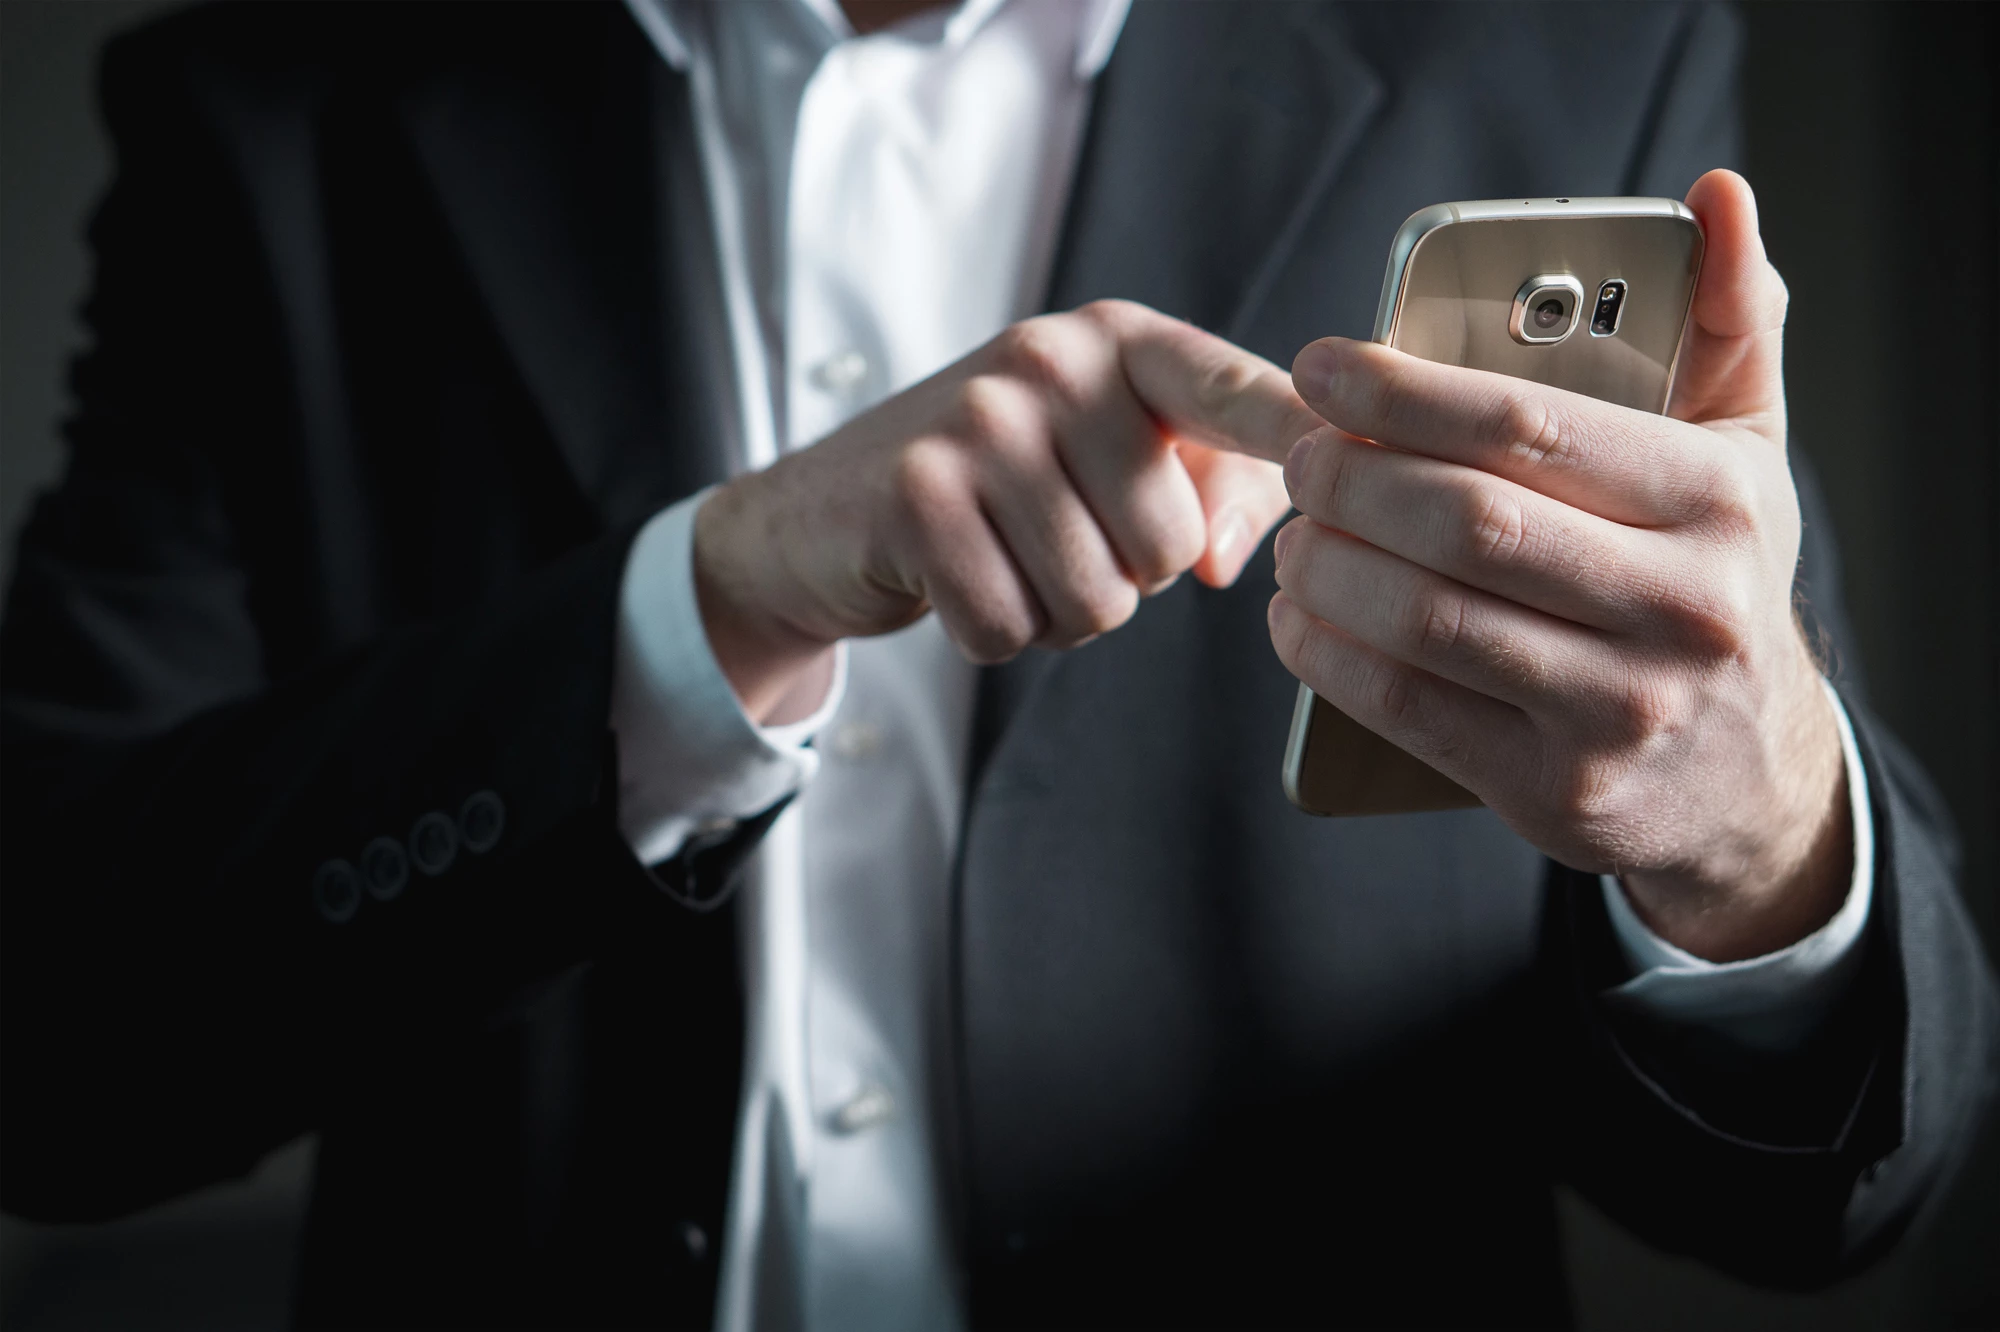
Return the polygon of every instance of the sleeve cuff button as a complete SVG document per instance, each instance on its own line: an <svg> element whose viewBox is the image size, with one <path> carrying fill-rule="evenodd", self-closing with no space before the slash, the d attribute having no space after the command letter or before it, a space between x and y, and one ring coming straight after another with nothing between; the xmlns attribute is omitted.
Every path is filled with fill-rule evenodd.
<svg viewBox="0 0 2000 1332"><path fill-rule="evenodd" d="M410 858L420 872L433 877L443 874L455 860L458 847L458 832L452 820L440 812L433 811L420 817L413 827L408 839Z"/></svg>
<svg viewBox="0 0 2000 1332"><path fill-rule="evenodd" d="M361 868L368 893L377 900L387 902L400 895L407 883L410 864L401 844L389 837L378 837L368 843L361 854Z"/></svg>
<svg viewBox="0 0 2000 1332"><path fill-rule="evenodd" d="M505 807L500 797L492 790L483 790L472 795L464 803L460 812L458 827L459 835L467 850L475 854L484 854L492 850L500 841L505 827Z"/></svg>
<svg viewBox="0 0 2000 1332"><path fill-rule="evenodd" d="M323 863L315 873L312 890L314 903L320 915L330 923L343 924L351 920L359 908L362 892L361 875L351 863L342 859L332 859Z"/></svg>

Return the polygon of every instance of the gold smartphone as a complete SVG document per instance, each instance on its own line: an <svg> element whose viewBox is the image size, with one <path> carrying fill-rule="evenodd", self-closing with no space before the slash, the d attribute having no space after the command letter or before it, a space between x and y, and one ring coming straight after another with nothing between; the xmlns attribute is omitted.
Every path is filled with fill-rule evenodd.
<svg viewBox="0 0 2000 1332"><path fill-rule="evenodd" d="M1373 335L1375 341L1432 361L1499 372L1655 413L1665 412L1705 245L1693 213L1678 201L1649 198L1561 198L1450 203L1426 208L1407 219L1392 244ZM1354 721L1301 685L1285 754L1283 781L1287 796L1301 809L1320 816L1416 812L1476 805L1479 798L1431 767Z"/></svg>

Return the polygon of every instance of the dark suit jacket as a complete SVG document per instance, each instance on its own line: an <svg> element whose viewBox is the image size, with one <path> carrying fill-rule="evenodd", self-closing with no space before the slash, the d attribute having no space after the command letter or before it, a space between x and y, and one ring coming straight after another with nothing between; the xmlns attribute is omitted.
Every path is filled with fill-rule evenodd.
<svg viewBox="0 0 2000 1332"><path fill-rule="evenodd" d="M729 889L760 828L643 872L614 831L615 755L605 727L615 593L628 540L647 514L727 472L733 429L687 96L619 6L201 9L113 44L102 82L119 175L91 230L99 261L65 478L27 528L4 627L4 1188L7 1207L36 1217L102 1218L235 1173L309 1129L322 1143L298 1301L307 1325L633 1326L709 1319L739 1079L740 1012ZM1991 1064L1995 1009L1985 965L1953 892L1950 835L1924 781L1852 693L1881 837L1865 978L1807 1051L1771 1061L1621 1017L1599 997L1619 976L1594 882L1551 865L1484 811L1318 822L1288 808L1276 774L1294 689L1265 636L1268 550L1229 593L1180 584L1103 641L987 674L951 936L957 1031L950 1178L974 1316L983 1323L1544 1324L1566 1320L1550 1185L1567 1179L1652 1241L1772 1282L1822 1282L1890 1244L1963 1143ZM1734 158L1731 18L1689 8L1138 6L1102 78L1049 301L1128 296L1209 326L1283 363L1310 337L1369 330L1386 241L1409 211L1444 198L1681 193L1701 169ZM501 842L333 925L313 905L317 868L484 790L505 802ZM1824 523L1810 521L1804 583L1836 641L1841 627Z"/></svg>

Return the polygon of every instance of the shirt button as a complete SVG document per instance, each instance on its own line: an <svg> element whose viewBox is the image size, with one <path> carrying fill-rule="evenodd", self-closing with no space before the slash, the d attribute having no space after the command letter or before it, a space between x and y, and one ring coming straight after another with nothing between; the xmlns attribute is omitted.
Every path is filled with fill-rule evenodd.
<svg viewBox="0 0 2000 1332"><path fill-rule="evenodd" d="M698 1263L704 1260L708 1251L708 1237L703 1227L691 1221L682 1223L680 1230L680 1237L685 1251L690 1260Z"/></svg>
<svg viewBox="0 0 2000 1332"><path fill-rule="evenodd" d="M865 721L843 722L833 728L828 738L829 748L836 758L851 761L860 761L873 756L882 749L885 738L881 726Z"/></svg>
<svg viewBox="0 0 2000 1332"><path fill-rule="evenodd" d="M829 1121L834 1131L843 1134L854 1134L879 1125L891 1118L896 1107L893 1098L886 1088L871 1083L865 1085L852 1097L831 1114Z"/></svg>
<svg viewBox="0 0 2000 1332"><path fill-rule="evenodd" d="M454 861L458 847L458 836L456 827L450 818L437 810L422 816L414 825L408 839L411 860L422 873L433 877L443 874Z"/></svg>
<svg viewBox="0 0 2000 1332"><path fill-rule="evenodd" d="M852 349L838 352L817 363L808 370L807 379L813 386L825 392L845 396L858 388L870 370L866 358Z"/></svg>
<svg viewBox="0 0 2000 1332"><path fill-rule="evenodd" d="M323 918L334 924L344 924L353 918L360 904L362 893L362 878L356 868L345 859L332 859L323 863L315 873L312 890L315 906Z"/></svg>
<svg viewBox="0 0 2000 1332"><path fill-rule="evenodd" d="M378 837L368 843L361 854L361 867L369 894L382 902L392 900L402 892L408 880L409 864L402 845L392 838Z"/></svg>

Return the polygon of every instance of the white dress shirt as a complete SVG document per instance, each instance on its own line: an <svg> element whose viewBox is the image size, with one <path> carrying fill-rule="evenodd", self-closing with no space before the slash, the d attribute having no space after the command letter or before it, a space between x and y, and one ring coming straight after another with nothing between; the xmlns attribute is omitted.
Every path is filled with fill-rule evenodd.
<svg viewBox="0 0 2000 1332"><path fill-rule="evenodd" d="M717 1327L944 1328L962 1323L956 1255L945 1203L949 1078L941 1077L949 874L960 819L976 676L929 617L894 635L842 645L834 684L817 714L791 727L759 728L746 718L708 649L693 592L690 550L697 496L664 510L639 534L624 576L611 720L621 745L621 828L647 864L669 858L689 835L747 817L802 788L803 795L770 830L742 905L749 995L745 1075ZM663 57L688 76L729 319L746 466L762 467L956 359L1041 304L1094 79L1111 53L1129 0L971 0L857 39L833 0L626 0ZM1778 1046L1812 1023L1846 978L1869 910L1873 854L1864 775L1843 713L1842 732L1855 817L1856 879L1843 910L1815 936L1767 957L1721 967L1690 956L1646 930L1613 879L1603 885L1614 928L1635 973L1620 1001Z"/></svg>

